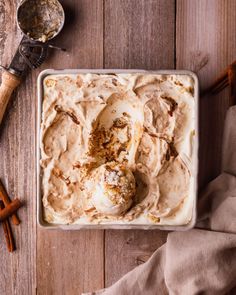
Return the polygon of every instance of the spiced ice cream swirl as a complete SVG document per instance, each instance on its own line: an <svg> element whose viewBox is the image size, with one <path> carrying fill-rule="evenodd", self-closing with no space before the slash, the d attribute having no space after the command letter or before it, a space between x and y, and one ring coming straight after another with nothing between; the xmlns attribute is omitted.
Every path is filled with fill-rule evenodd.
<svg viewBox="0 0 236 295"><path fill-rule="evenodd" d="M161 224L180 225L187 224L192 217L194 194L193 158L195 131L195 114L194 81L190 75L165 75L142 73L133 74L93 74L49 75L44 80L44 94L41 130L41 158L43 201L45 220L50 223L69 224L73 223L88 224L94 223L131 224Z"/></svg>

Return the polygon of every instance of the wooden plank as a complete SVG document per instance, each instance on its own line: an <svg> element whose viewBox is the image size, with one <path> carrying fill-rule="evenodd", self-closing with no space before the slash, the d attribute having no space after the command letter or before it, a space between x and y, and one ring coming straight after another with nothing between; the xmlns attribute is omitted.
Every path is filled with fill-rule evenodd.
<svg viewBox="0 0 236 295"><path fill-rule="evenodd" d="M103 276L103 231L48 231L38 228L37 233L37 290L38 294L46 295L57 294L79 294L82 292L102 288L104 279ZM69 52L54 52L48 61L44 64L43 68L101 68L103 65L103 4L102 0L95 1L91 0L66 0L62 2L66 9L67 23L65 28L55 42L56 44L67 48Z"/></svg>
<svg viewBox="0 0 236 295"><path fill-rule="evenodd" d="M35 204L35 164L34 157L35 143L34 139L35 127L35 99L33 99L35 93L32 87L32 77L30 75L22 86L18 88L16 97L13 96L6 113L5 118L0 130L0 163L1 161L0 175L9 194L12 198L17 196L25 202L25 207L19 210L19 217L23 222L18 226L12 226L13 231L16 242L17 251L11 254L6 251L5 240L0 226L0 251L1 255L0 288L0 293L5 295L20 294L35 294L36 286L36 269L35 271L36 243ZM0 2L0 64L8 65L15 51L20 40L21 36L16 24L15 14L18 1L12 1L4 0Z"/></svg>
<svg viewBox="0 0 236 295"><path fill-rule="evenodd" d="M165 243L167 235L167 233L163 231L153 230L106 230L105 233L105 286L107 287L114 283L125 274L137 266L147 261L149 257L153 254L155 250Z"/></svg>
<svg viewBox="0 0 236 295"><path fill-rule="evenodd" d="M177 1L177 25L176 40L177 68L189 69L197 72L200 80L201 88L204 88L210 85L221 71L236 58L236 37L235 33L236 21L236 2L233 0L226 1L222 0L194 0L190 1L186 0ZM218 175L220 171L221 161L221 154L222 136L225 114L228 107L233 103L230 98L228 89L216 96L202 98L200 104L200 165L199 184L201 188Z"/></svg>
<svg viewBox="0 0 236 295"><path fill-rule="evenodd" d="M127 1L123 0L105 0L104 47L104 64L105 68L138 68L149 69L174 68L175 14L175 1L167 1L163 0L159 1L131 0ZM167 234L165 232L157 231L125 230L113 231L115 230L107 230L105 236L105 285L108 286L113 283L124 274L139 264L145 261L153 252L157 248L164 243Z"/></svg>

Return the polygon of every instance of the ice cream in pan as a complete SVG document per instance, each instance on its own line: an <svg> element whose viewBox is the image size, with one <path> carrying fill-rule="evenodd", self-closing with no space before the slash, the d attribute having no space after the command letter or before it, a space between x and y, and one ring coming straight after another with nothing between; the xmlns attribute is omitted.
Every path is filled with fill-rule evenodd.
<svg viewBox="0 0 236 295"><path fill-rule="evenodd" d="M190 75L164 75L143 73L127 74L85 74L55 75L48 75L44 80L44 93L41 129L41 158L44 217L48 223L67 224L140 224L181 225L187 224L192 218L194 199L195 195L192 159L195 133L195 113L194 82Z"/></svg>

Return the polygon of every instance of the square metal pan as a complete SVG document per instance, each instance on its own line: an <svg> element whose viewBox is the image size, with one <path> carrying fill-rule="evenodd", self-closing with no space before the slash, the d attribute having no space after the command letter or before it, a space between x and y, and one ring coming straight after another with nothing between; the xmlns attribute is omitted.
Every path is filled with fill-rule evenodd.
<svg viewBox="0 0 236 295"><path fill-rule="evenodd" d="M193 228L196 222L197 212L196 208L197 198L198 163L199 129L199 83L196 74L190 71L184 70L163 70L153 71L134 69L130 70L124 69L66 69L60 70L48 69L41 72L38 77L37 84L38 103L37 122L36 157L37 156L36 174L37 180L36 179L37 193L37 223L42 227L46 229L78 230L85 229L139 229L144 230L153 229L177 231L184 231ZM118 73L116 74L125 73L140 73L155 74L184 75L188 75L192 77L194 81L195 117L195 129L196 133L194 147L193 156L194 178L194 184L195 194L192 217L191 221L188 224L180 226L158 225L147 225L126 224L84 224L86 225L76 224L65 225L57 224L50 224L43 220L43 209L41 187L41 178L40 155L40 130L42 110L43 94L43 81L46 76L56 74L63 74L67 75L72 74L82 74L84 73L95 73L99 74Z"/></svg>

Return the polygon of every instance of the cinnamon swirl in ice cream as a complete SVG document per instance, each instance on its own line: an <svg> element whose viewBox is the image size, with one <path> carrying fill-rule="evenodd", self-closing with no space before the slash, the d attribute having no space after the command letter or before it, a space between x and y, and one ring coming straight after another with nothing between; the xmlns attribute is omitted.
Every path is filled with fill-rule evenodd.
<svg viewBox="0 0 236 295"><path fill-rule="evenodd" d="M193 170L193 154L195 142L195 112L196 102L194 96L195 85L191 75L163 75L151 73L115 74L66 74L48 75L44 80L43 90L44 94L41 130L41 160L44 218L48 223L67 224L136 224L183 225L188 224L192 217L195 194Z"/></svg>

